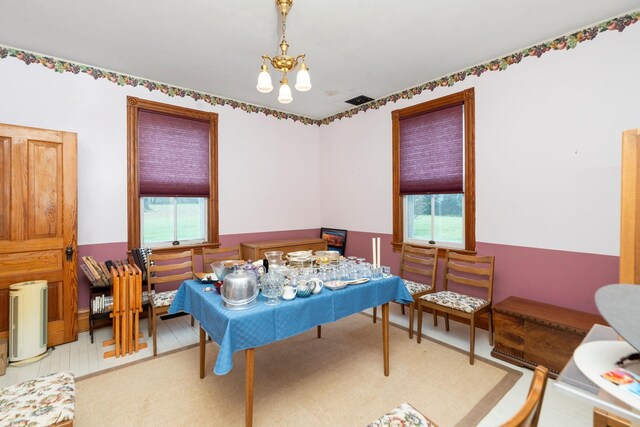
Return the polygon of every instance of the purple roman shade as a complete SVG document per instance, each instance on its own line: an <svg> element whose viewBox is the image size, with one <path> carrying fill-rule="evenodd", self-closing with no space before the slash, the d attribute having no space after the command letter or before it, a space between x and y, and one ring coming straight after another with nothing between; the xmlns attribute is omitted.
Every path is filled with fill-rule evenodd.
<svg viewBox="0 0 640 427"><path fill-rule="evenodd" d="M176 197L209 197L209 122L163 114L140 109L138 120L139 196Z"/></svg>
<svg viewBox="0 0 640 427"><path fill-rule="evenodd" d="M399 123L400 139L400 195L417 194L430 194L463 193L463 106L459 105L409 118L401 119Z"/></svg>

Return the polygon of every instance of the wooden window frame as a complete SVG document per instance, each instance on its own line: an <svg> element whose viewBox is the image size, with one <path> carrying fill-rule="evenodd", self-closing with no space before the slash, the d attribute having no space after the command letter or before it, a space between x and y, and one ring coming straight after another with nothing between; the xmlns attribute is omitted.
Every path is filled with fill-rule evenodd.
<svg viewBox="0 0 640 427"><path fill-rule="evenodd" d="M138 173L138 149L139 145L138 134L138 113L140 109L168 114L191 119L205 120L209 122L209 153L210 157L209 170L209 182L210 190L207 208L207 243L203 245L182 245L165 248L153 248L157 251L170 250L183 250L190 248L204 246L219 246L218 180L218 114L161 103L128 96L127 101L127 143L128 151L127 158L128 176L127 180L128 190L128 250L140 247L141 243L139 182Z"/></svg>
<svg viewBox="0 0 640 427"><path fill-rule="evenodd" d="M459 105L463 105L464 119L464 139L465 147L464 154L465 158L464 189L465 246L464 250L454 249L458 252L464 252L475 253L476 242L475 235L475 98L474 89L470 88L460 92L412 106L392 111L392 147L393 153L392 157L393 179L393 236L392 245L395 252L400 251L404 240L404 226L403 197L400 193L400 120Z"/></svg>

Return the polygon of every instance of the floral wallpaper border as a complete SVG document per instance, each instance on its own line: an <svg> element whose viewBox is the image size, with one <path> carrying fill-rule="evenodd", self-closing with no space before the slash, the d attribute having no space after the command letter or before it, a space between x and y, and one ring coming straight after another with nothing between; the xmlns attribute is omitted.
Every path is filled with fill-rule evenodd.
<svg viewBox="0 0 640 427"><path fill-rule="evenodd" d="M378 109L390 102L396 102L403 99L410 99L424 91L433 91L439 87L449 87L464 80L468 76L479 76L488 71L502 71L512 65L517 64L527 57L539 57L552 50L568 50L574 48L580 43L595 39L599 33L607 31L621 31L640 20L640 9L608 20L570 34L559 37L553 40L532 46L511 54L411 88L318 120L269 108L170 85L71 62L10 47L0 45L0 59L11 57L19 59L27 64L40 64L59 73L69 72L76 74L84 73L96 79L106 79L121 86L142 86L151 91L160 91L171 97L188 97L197 101L202 100L211 105L229 106L235 109L239 108L248 113L260 113L280 119L287 119L307 125L327 125L334 121L352 117L359 113L374 109Z"/></svg>

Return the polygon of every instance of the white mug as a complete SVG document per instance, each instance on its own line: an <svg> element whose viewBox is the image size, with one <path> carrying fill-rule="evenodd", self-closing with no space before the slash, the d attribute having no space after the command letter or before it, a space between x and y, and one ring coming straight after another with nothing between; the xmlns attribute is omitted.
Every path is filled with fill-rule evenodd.
<svg viewBox="0 0 640 427"><path fill-rule="evenodd" d="M295 298L296 296L296 288L295 288L291 286L285 286L284 289L283 296L282 296L284 300L291 300Z"/></svg>

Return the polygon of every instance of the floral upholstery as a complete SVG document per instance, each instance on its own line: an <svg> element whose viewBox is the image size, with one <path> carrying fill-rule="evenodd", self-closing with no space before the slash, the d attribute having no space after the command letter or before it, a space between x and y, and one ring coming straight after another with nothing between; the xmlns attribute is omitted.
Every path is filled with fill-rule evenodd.
<svg viewBox="0 0 640 427"><path fill-rule="evenodd" d="M449 307L467 313L472 313L483 306L488 304L487 300L450 291L440 291L434 293L428 294L421 297L422 300L434 303L443 306Z"/></svg>
<svg viewBox="0 0 640 427"><path fill-rule="evenodd" d="M32 427L47 426L74 419L75 397L75 380L73 372L62 372L26 381L4 388L0 390L0 426L17 426Z"/></svg>
<svg viewBox="0 0 640 427"><path fill-rule="evenodd" d="M413 295L415 294L424 292L429 291L433 288L432 285L430 285L403 279L405 286L409 292L409 293Z"/></svg>
<svg viewBox="0 0 640 427"><path fill-rule="evenodd" d="M427 418L408 403L403 403L382 417L370 423L368 427L408 427L412 426L419 427L437 427L437 425Z"/></svg>
<svg viewBox="0 0 640 427"><path fill-rule="evenodd" d="M174 299L176 294L177 294L177 290L171 290L173 291L155 292L152 295L154 307L162 307L171 305L171 304Z"/></svg>

